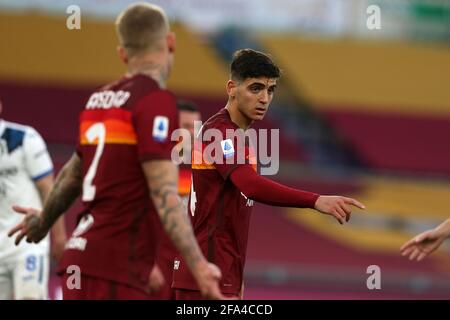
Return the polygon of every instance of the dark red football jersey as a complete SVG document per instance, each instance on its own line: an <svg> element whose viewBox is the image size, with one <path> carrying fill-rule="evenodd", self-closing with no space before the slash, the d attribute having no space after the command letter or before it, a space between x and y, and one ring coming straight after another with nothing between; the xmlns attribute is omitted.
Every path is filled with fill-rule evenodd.
<svg viewBox="0 0 450 320"><path fill-rule="evenodd" d="M145 176L140 163L148 160L171 159L171 151L175 144L171 139L172 131L178 127L178 115L175 98L169 91L161 89L152 78L142 75L136 75L132 77L125 77L104 87L92 94L80 116L80 128L77 152L82 161L83 185L82 198L85 209L79 217L80 222L68 242L60 266L60 272L64 272L69 265L78 265L83 274L108 279L144 289L148 282L148 275L154 263L158 236L154 223L157 218L157 212L151 200Z"/></svg>
<svg viewBox="0 0 450 320"><path fill-rule="evenodd" d="M238 188L234 186L229 178L231 172L240 165L247 165L251 163L256 171L256 158L248 140L242 144L238 143L238 139L227 135L239 129L231 120L227 109L223 108L203 125L199 138L211 129L217 129L222 135L222 140L218 141L214 140L210 141L197 142L194 147L192 170L192 185L190 194L188 211L192 221L195 234L203 253L209 261L214 263L220 268L222 275L220 286L223 293L238 294L242 285L246 253L250 218L253 201L245 196ZM196 283L189 271L188 267L182 258L178 256L174 264L174 275L173 288L198 290ZM208 148L220 151L220 156L216 157L216 152L207 152ZM239 154L243 156L244 163L238 163ZM216 162L212 158L221 159L223 163Z"/></svg>

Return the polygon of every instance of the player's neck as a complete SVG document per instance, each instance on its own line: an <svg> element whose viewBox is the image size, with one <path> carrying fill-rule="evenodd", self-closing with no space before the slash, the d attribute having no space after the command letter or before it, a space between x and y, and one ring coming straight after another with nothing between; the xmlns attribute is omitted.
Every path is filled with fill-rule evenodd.
<svg viewBox="0 0 450 320"><path fill-rule="evenodd" d="M253 122L253 120L244 115L242 112L240 112L236 105L232 104L233 103L228 102L226 106L226 108L228 111L231 119L233 123L234 123L240 128L244 130L246 130L250 127Z"/></svg>
<svg viewBox="0 0 450 320"><path fill-rule="evenodd" d="M135 58L129 62L128 67L128 75L133 76L139 74L145 75L153 79L158 83L161 88L166 88L166 79L163 64L153 58L143 57L141 58Z"/></svg>

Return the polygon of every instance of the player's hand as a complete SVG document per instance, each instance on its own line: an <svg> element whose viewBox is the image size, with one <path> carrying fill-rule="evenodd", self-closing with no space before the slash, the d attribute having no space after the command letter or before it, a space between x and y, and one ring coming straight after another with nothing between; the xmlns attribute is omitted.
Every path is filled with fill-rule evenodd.
<svg viewBox="0 0 450 320"><path fill-rule="evenodd" d="M13 236L15 233L20 232L16 237L15 242L16 245L19 245L23 238L26 237L26 241L30 243L32 242L37 243L43 239L47 234L49 230L42 227L42 221L40 211L32 208L27 208L16 205L12 206L13 210L20 214L24 214L24 218L21 223L20 223L10 230L8 234L9 237Z"/></svg>
<svg viewBox="0 0 450 320"><path fill-rule="evenodd" d="M424 232L411 239L403 245L400 249L402 256L409 256L409 260L415 260L420 261L437 249L442 243L446 239L445 235L441 234L438 229L433 229Z"/></svg>
<svg viewBox="0 0 450 320"><path fill-rule="evenodd" d="M352 209L352 205L361 209L365 209L365 206L361 203L354 199L340 196L319 196L315 204L315 209L325 214L332 215L337 219L340 224L344 224L344 223L349 221L351 215Z"/></svg>
<svg viewBox="0 0 450 320"><path fill-rule="evenodd" d="M207 299L218 300L225 300L227 297L223 296L219 288L219 282L222 276L219 268L215 265L211 263L205 261L198 264L195 277L198 285L200 289L202 296Z"/></svg>
<svg viewBox="0 0 450 320"><path fill-rule="evenodd" d="M165 279L159 267L155 264L151 271L149 275L148 289L150 293L158 292L161 290L165 283Z"/></svg>

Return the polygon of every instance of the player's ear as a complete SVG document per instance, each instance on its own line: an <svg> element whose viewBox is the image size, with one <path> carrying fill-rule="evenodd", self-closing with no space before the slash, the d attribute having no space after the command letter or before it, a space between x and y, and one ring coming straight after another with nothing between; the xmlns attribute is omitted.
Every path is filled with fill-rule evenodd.
<svg viewBox="0 0 450 320"><path fill-rule="evenodd" d="M117 46L117 52L122 62L125 62L123 63L128 64L128 56L125 49L121 46Z"/></svg>
<svg viewBox="0 0 450 320"><path fill-rule="evenodd" d="M237 86L236 82L234 80L230 79L231 80L228 80L226 87L229 97L234 98L236 94L236 90Z"/></svg>
<svg viewBox="0 0 450 320"><path fill-rule="evenodd" d="M176 36L174 32L169 32L167 36L167 39L168 49L170 53L174 53L176 48Z"/></svg>

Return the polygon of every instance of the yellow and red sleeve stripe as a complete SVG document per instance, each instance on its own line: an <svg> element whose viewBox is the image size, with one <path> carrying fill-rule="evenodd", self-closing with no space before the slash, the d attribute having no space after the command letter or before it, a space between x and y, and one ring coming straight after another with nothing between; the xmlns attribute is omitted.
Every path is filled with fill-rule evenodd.
<svg viewBox="0 0 450 320"><path fill-rule="evenodd" d="M204 143L203 146L202 150L198 150L200 149L194 147L194 149L192 153L192 169L202 170L209 169L215 169L214 163L210 161L204 157L204 151L206 146ZM255 155L254 151L251 147L249 150L249 154L247 158L249 159L249 162L254 170L257 171L257 159Z"/></svg>
<svg viewBox="0 0 450 320"><path fill-rule="evenodd" d="M87 141L86 132L93 124L101 122L105 125L106 131L105 143L114 144L137 144L137 135L132 123L131 112L120 109L115 110L109 110L106 112L102 110L91 110L83 112L80 117L80 137L79 137L81 145L91 144L95 145L98 143L98 139L91 143Z"/></svg>

